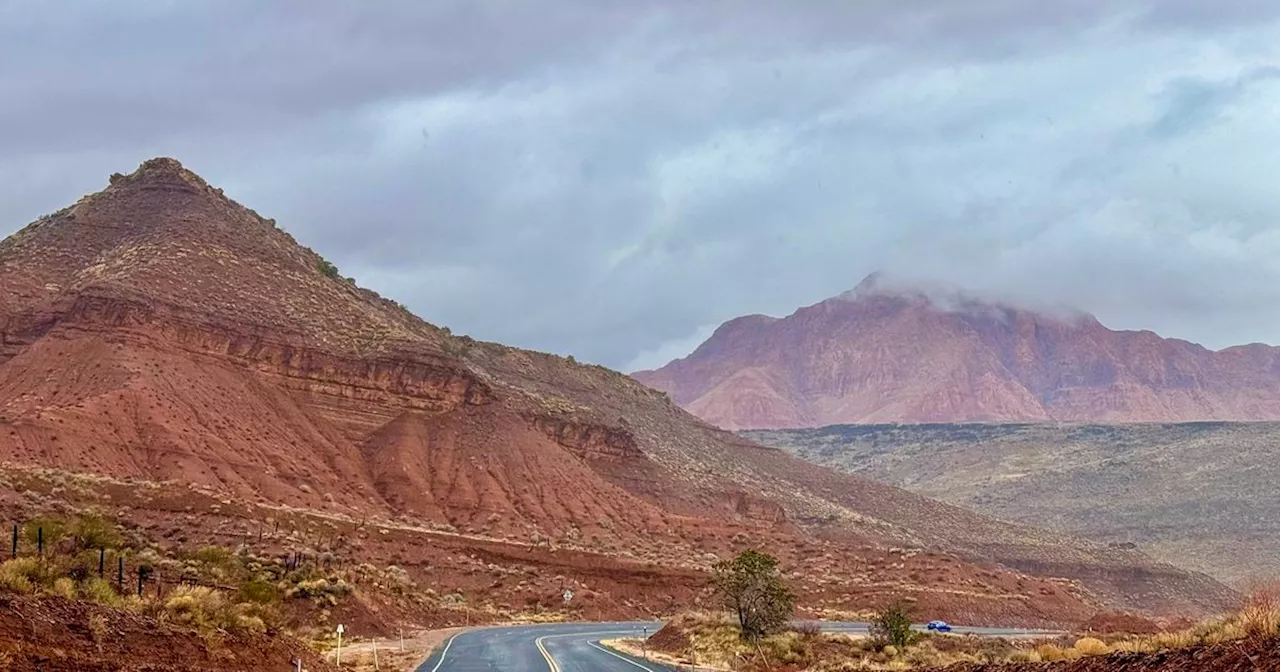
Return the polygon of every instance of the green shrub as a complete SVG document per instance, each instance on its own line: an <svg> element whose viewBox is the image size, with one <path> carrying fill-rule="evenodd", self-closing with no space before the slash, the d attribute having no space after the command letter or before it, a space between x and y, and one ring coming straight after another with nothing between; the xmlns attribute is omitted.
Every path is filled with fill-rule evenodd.
<svg viewBox="0 0 1280 672"><path fill-rule="evenodd" d="M224 598L218 591L204 586L179 586L164 603L164 611L170 621L178 624L191 626L200 629L210 627L217 619L219 614L226 606Z"/></svg>
<svg viewBox="0 0 1280 672"><path fill-rule="evenodd" d="M340 598L350 594L354 591L353 587L342 579L334 578L319 578L297 582L286 591L285 596L290 599L310 599L320 607L331 607L336 606Z"/></svg>
<svg viewBox="0 0 1280 672"><path fill-rule="evenodd" d="M752 549L741 552L734 560L719 561L714 567L713 581L716 592L723 605L736 616L744 639L754 641L766 635L780 631L785 627L793 612L794 598L782 582L778 568L778 560L772 556Z"/></svg>
<svg viewBox="0 0 1280 672"><path fill-rule="evenodd" d="M50 516L44 516L28 521L23 527L23 537L30 550L37 550L42 535L45 553L48 553L66 534L67 526L64 520Z"/></svg>
<svg viewBox="0 0 1280 672"><path fill-rule="evenodd" d="M889 606L877 615L870 625L869 632L873 644L877 649L882 650L888 646L892 646L899 650L904 649L919 639L920 634L911 628L912 622L907 608L900 603L896 603Z"/></svg>
<svg viewBox="0 0 1280 672"><path fill-rule="evenodd" d="M279 589L273 584L267 581L259 579L253 579L243 584L240 589L240 598L247 602L261 604L273 604L279 602L281 598Z"/></svg>
<svg viewBox="0 0 1280 672"><path fill-rule="evenodd" d="M81 582L79 586L79 593L82 599L98 604L109 606L119 606L121 599L117 594L114 586L107 580L96 577L91 577Z"/></svg>
<svg viewBox="0 0 1280 672"><path fill-rule="evenodd" d="M339 269L332 263L323 259L318 262L317 267L321 274L329 278L335 279L340 277Z"/></svg>
<svg viewBox="0 0 1280 672"><path fill-rule="evenodd" d="M68 559L60 561L60 572L78 583L96 575L99 561L99 551L85 550Z"/></svg>
<svg viewBox="0 0 1280 672"><path fill-rule="evenodd" d="M203 546L193 554L193 558L203 563L216 566L227 566L233 563L235 556L229 549L218 546Z"/></svg>
<svg viewBox="0 0 1280 672"><path fill-rule="evenodd" d="M29 594L33 592L43 583L44 575L43 567L37 558L30 557L14 558L0 564L0 589L23 594Z"/></svg>
<svg viewBox="0 0 1280 672"><path fill-rule="evenodd" d="M242 631L265 631L265 621L257 610L251 605L234 603L218 590L202 586L181 586L175 590L165 602L163 608L163 616L170 622L191 627L205 634L215 631L235 632Z"/></svg>
<svg viewBox="0 0 1280 672"><path fill-rule="evenodd" d="M123 537L118 526L113 522L97 515L82 515L73 520L70 526L70 534L78 550L113 548L120 548L123 544Z"/></svg>

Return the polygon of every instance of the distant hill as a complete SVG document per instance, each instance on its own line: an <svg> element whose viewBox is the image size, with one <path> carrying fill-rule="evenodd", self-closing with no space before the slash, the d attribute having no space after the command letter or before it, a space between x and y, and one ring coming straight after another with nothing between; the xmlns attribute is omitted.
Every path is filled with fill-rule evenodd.
<svg viewBox="0 0 1280 672"><path fill-rule="evenodd" d="M1212 423L1105 425L847 425L801 430L744 432L746 436L819 463L911 490L1000 518L1092 538L1114 545L1135 545L1159 558L1239 584L1280 577L1280 423Z"/></svg>
<svg viewBox="0 0 1280 672"><path fill-rule="evenodd" d="M1089 315L1064 311L1036 311L977 299L947 290L924 289L893 282L874 273L855 289L778 319L757 314L728 321L690 355L655 370L632 373L637 380L670 394L674 401L708 422L731 430L814 427L851 423L876 423L1061 421L1107 423L1219 420L1280 420L1280 349L1257 344L1212 351L1188 341L1162 338L1150 331L1111 331Z"/></svg>

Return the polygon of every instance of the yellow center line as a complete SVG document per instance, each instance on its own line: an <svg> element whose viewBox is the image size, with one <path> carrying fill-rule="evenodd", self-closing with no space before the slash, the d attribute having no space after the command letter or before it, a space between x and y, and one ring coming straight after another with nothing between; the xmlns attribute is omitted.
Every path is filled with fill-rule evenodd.
<svg viewBox="0 0 1280 672"><path fill-rule="evenodd" d="M561 672L559 666L546 649L543 643L544 637L535 639L535 644L547 663L551 672Z"/></svg>
<svg viewBox="0 0 1280 672"><path fill-rule="evenodd" d="M600 635L617 634L622 634L635 631L632 629L625 630L612 630L581 633L572 633L545 635L535 639L535 645L548 664L550 672L562 672L558 664L545 647L544 642L545 639L572 637L591 637Z"/></svg>

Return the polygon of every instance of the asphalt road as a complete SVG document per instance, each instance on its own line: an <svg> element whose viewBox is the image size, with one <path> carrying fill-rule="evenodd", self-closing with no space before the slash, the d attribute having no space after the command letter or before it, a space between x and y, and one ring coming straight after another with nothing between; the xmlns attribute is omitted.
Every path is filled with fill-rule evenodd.
<svg viewBox="0 0 1280 672"><path fill-rule="evenodd" d="M460 633L441 646L418 668L417 672L632 672L646 670L653 672L669 672L670 668L610 651L598 645L601 639L640 638L661 628L661 622L608 622L604 623L577 623L483 628ZM1055 636L1056 632L1017 629L957 627L952 633L999 637L1032 637ZM826 632L867 633L868 623L822 621L819 626Z"/></svg>
<svg viewBox="0 0 1280 672"><path fill-rule="evenodd" d="M484 628L460 633L450 640L417 668L417 672L638 672L646 669L652 672L668 672L669 668L652 663L628 657L603 648L598 644L601 639L642 638L646 630L651 634L663 625L658 622L610 622L606 623L580 623Z"/></svg>

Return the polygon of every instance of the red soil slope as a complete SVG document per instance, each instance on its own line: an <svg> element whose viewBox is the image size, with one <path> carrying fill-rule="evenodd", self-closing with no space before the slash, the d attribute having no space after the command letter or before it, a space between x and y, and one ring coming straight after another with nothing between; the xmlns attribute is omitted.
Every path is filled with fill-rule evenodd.
<svg viewBox="0 0 1280 672"><path fill-rule="evenodd" d="M56 598L19 598L0 594L0 669L12 672L236 672L247 670L270 672L291 672L296 667L290 662L301 656L306 671L326 672L338 669L326 662L300 642L283 636L271 637L264 635L226 636L217 640L206 639L193 630L164 624L141 614ZM94 631L95 620L101 629Z"/></svg>
<svg viewBox="0 0 1280 672"><path fill-rule="evenodd" d="M875 274L854 290L778 319L755 314L726 322L692 354L656 370L633 373L636 380L669 393L677 403L710 423L730 430L814 427L852 423L1004 421L1169 422L1204 420L1280 420L1280 349L1254 344L1215 352L1185 341L1162 338L1151 332L1112 331L1088 315L1056 316L953 296L943 297L884 284Z"/></svg>
<svg viewBox="0 0 1280 672"><path fill-rule="evenodd" d="M605 556L658 557L664 565L705 570L709 551L724 552L730 539L752 539L795 561L830 557L808 595L848 595L853 588L830 571L838 564L881 555L888 546L924 550L923 559L957 555L955 581L992 576L983 589L937 590L928 600L1000 598L1002 616L1044 619L1038 600L1074 621L1086 618L1101 601L1122 608L1200 613L1221 608L1233 597L1223 586L1126 551L1109 550L996 521L891 488L814 466L701 423L663 396L619 373L561 358L453 336L347 280L324 273L323 260L267 220L231 201L172 159L153 159L102 191L28 226L0 246L0 453L7 460L126 478L185 481L258 504L285 505L355 517L397 518L507 543L547 541ZM1078 579L1089 592L1019 574ZM874 564L867 577L883 576L884 567Z"/></svg>
<svg viewBox="0 0 1280 672"><path fill-rule="evenodd" d="M953 672L1030 672L1034 671L1055 672L1269 672L1280 669L1280 639L1256 639L1154 653L1120 653L1051 664L1033 663L986 664L959 664L944 668Z"/></svg>

